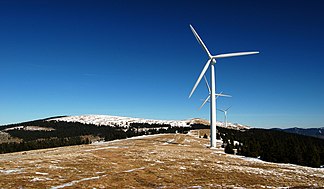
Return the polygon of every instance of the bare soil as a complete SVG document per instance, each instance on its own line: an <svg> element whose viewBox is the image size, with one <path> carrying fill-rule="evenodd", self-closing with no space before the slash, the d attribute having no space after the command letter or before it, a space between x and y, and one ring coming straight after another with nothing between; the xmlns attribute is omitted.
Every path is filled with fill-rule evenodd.
<svg viewBox="0 0 324 189"><path fill-rule="evenodd" d="M130 139L84 145L38 150L0 155L0 188L118 188L268 188L291 187L304 188L308 187L317 188L324 187L324 169L318 169L288 164L282 164L268 163L255 159L225 154L221 148L212 149L208 148L209 140L190 135L176 134L160 135L137 137Z"/></svg>

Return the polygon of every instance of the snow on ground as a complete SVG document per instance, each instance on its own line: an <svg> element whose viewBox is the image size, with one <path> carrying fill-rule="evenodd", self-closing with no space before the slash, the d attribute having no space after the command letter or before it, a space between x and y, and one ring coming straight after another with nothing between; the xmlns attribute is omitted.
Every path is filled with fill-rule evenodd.
<svg viewBox="0 0 324 189"><path fill-rule="evenodd" d="M227 165L226 169L230 169L234 171L240 172L244 172L253 174L268 175L268 176L275 175L278 177L290 175L295 174L301 175L307 177L307 176L323 178L324 180L324 169L320 168L314 168L303 166L293 164L279 163L268 162L255 158L240 156L238 155L226 154L226 156L232 158L237 159L241 159L249 163L250 166L245 166ZM279 167L280 169L267 170L267 169L253 167L253 165L259 165L262 164L266 166L270 166ZM219 163L218 166L222 167Z"/></svg>
<svg viewBox="0 0 324 189"><path fill-rule="evenodd" d="M192 187L187 187L189 188L196 189L200 189L204 187L200 186L190 186Z"/></svg>
<svg viewBox="0 0 324 189"><path fill-rule="evenodd" d="M127 171L127 173L139 170L141 170L145 169L145 167L142 167L138 168L132 169L124 171L122 171L126 173Z"/></svg>
<svg viewBox="0 0 324 189"><path fill-rule="evenodd" d="M29 181L32 182L36 182L49 181L54 179L43 177L45 178L35 177Z"/></svg>
<svg viewBox="0 0 324 189"><path fill-rule="evenodd" d="M3 131L7 131L17 129L32 131L51 131L55 129L51 128L43 127L35 126L18 126L14 127L11 127L3 130Z"/></svg>
<svg viewBox="0 0 324 189"><path fill-rule="evenodd" d="M324 178L324 170L323 168L315 168L298 165L286 163L277 163L269 162L261 160L262 159L248 157L236 155L227 154L227 155L232 157L233 158L237 158L245 160L243 161L248 161L252 163L258 163L274 165L284 168L287 168L286 172L292 171L294 172L298 172L302 174L307 174L307 175L315 170L322 172L323 174L317 174L316 176Z"/></svg>
<svg viewBox="0 0 324 189"><path fill-rule="evenodd" d="M48 173L39 172L35 172L35 174L42 175L48 175Z"/></svg>
<svg viewBox="0 0 324 189"><path fill-rule="evenodd" d="M0 169L0 173L9 174L17 173L16 174L22 173L23 169L19 168L15 168L17 169L7 169L9 170L4 169Z"/></svg>
<svg viewBox="0 0 324 189"><path fill-rule="evenodd" d="M132 123L138 123L159 124L169 124L172 126L177 126L188 127L190 123L190 120L161 120L149 119L135 118L118 116L104 115L83 115L79 116L71 116L59 118L51 119L47 121L49 121L53 120L58 121L74 122L78 122L86 124L94 124L99 126L103 125L114 126L122 126L126 127L130 125Z"/></svg>
<svg viewBox="0 0 324 189"><path fill-rule="evenodd" d="M72 186L77 183L84 181L92 180L101 178L98 176L95 177L85 178L79 180L75 180L71 182L67 183L57 186L54 186L50 188L52 189L56 189L63 188L68 186Z"/></svg>

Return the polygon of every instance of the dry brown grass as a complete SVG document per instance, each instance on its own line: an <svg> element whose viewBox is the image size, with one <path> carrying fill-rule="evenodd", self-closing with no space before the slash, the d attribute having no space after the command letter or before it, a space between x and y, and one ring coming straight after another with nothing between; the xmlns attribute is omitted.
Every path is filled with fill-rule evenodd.
<svg viewBox="0 0 324 189"><path fill-rule="evenodd" d="M324 169L317 169L291 165L268 163L222 153L220 149L213 150L206 147L208 140L187 135L177 134L159 135L141 138L116 141L98 144L65 147L7 154L0 155L0 188L49 188L53 187L80 188L188 188L192 187L213 188L233 188L237 187L250 188L261 188L266 186L279 187L306 187L311 186L324 187Z"/></svg>

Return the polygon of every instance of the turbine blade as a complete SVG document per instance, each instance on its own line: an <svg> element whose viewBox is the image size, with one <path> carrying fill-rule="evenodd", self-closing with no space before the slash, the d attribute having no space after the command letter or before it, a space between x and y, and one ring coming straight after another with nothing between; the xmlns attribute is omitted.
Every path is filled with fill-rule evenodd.
<svg viewBox="0 0 324 189"><path fill-rule="evenodd" d="M219 92L221 93L217 93L215 94L216 98L216 99L220 96L222 95L223 91Z"/></svg>
<svg viewBox="0 0 324 189"><path fill-rule="evenodd" d="M210 95L211 92L210 87L207 80L205 75L204 74L204 79L209 92Z"/></svg>
<svg viewBox="0 0 324 189"><path fill-rule="evenodd" d="M215 94L215 96L229 97L233 97L230 95L219 93L220 94Z"/></svg>
<svg viewBox="0 0 324 189"><path fill-rule="evenodd" d="M224 110L220 109L216 109L219 111L224 112Z"/></svg>
<svg viewBox="0 0 324 189"><path fill-rule="evenodd" d="M221 54L211 57L216 59L218 58L222 58L233 57L238 56L249 55L256 54L260 53L257 51L253 51L255 52L245 52L231 53Z"/></svg>
<svg viewBox="0 0 324 189"><path fill-rule="evenodd" d="M189 96L189 98L190 98L198 85L201 80L203 76L207 70L211 61L211 59L209 59L205 65L200 75L199 75L198 79L195 84Z"/></svg>
<svg viewBox="0 0 324 189"><path fill-rule="evenodd" d="M207 54L210 59L211 55L209 51L202 40L201 39L191 24L190 23L190 27L195 37L204 50Z"/></svg>
<svg viewBox="0 0 324 189"><path fill-rule="evenodd" d="M210 96L209 94L203 103L200 107L199 110L204 106L209 99L210 97Z"/></svg>
<svg viewBox="0 0 324 189"><path fill-rule="evenodd" d="M233 106L231 106L229 107L225 110L226 112Z"/></svg>

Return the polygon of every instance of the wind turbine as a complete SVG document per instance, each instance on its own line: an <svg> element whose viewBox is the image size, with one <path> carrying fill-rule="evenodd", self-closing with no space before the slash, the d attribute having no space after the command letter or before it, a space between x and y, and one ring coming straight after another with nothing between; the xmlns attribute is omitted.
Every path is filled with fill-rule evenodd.
<svg viewBox="0 0 324 189"><path fill-rule="evenodd" d="M216 109L224 113L225 119L225 128L227 128L227 114L228 110L232 107L231 106L229 107L228 108L224 110L220 109Z"/></svg>
<svg viewBox="0 0 324 189"><path fill-rule="evenodd" d="M209 101L211 93L211 90L205 75L204 74L204 79L207 87L208 89L209 94L208 95L201 106L200 106L199 110L205 105L207 101ZM225 97L232 97L232 96L224 94L222 93L224 92L222 92L214 94L216 95L215 99L216 99L220 96Z"/></svg>
<svg viewBox="0 0 324 189"><path fill-rule="evenodd" d="M216 59L230 57L238 56L256 54L260 52L245 52L231 53L215 55L213 57L209 51L191 24L190 27L194 35L198 42L202 47L207 54L209 59L208 59L193 88L189 96L189 98L190 98L198 85L205 74L209 66L211 71L210 72L211 89L210 100L211 98L210 108L210 112L211 132L211 145L210 143L211 148L217 147L216 146L216 100L215 95L216 97L215 91L216 93L215 76L215 71L214 66L216 63Z"/></svg>

